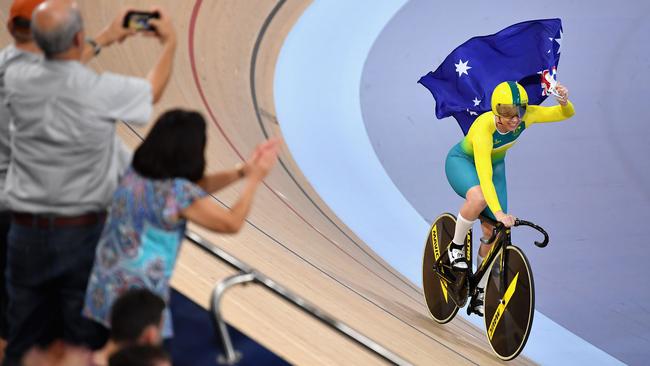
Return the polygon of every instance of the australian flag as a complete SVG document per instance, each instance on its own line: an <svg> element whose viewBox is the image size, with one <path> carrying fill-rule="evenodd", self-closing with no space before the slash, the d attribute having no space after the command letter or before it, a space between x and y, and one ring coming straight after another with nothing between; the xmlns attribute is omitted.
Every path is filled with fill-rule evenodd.
<svg viewBox="0 0 650 366"><path fill-rule="evenodd" d="M529 104L540 105L546 98L546 90L543 86L542 75L554 74L559 61L562 41L562 27L560 19L545 19L522 22L508 27L492 35L473 37L451 52L437 69L422 77L419 82L431 92L436 102L436 117L440 119L453 115L466 135L473 121L481 114L491 109L490 100L492 91L496 85L504 81L513 80L518 81L527 91L529 98Z"/></svg>

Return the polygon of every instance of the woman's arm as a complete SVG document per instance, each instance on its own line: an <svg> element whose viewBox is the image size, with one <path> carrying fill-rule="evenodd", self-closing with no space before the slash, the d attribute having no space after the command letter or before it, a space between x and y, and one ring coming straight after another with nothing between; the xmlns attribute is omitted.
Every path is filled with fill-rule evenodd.
<svg viewBox="0 0 650 366"><path fill-rule="evenodd" d="M502 211L492 178L493 172L491 154L493 146L491 136L477 136L473 142L474 160L481 189L488 206L492 212Z"/></svg>
<svg viewBox="0 0 650 366"><path fill-rule="evenodd" d="M197 200L180 213L188 220L214 231L222 233L235 233L239 231L250 211L252 205L254 194L261 180L255 179L249 179L239 199L233 207L229 210L222 207L210 196Z"/></svg>
<svg viewBox="0 0 650 366"><path fill-rule="evenodd" d="M488 206L494 214L496 219L504 224L508 227L514 225L514 216L505 214L502 210L496 190L492 179L493 177L493 169L491 156L492 146L491 140L486 137L481 137L483 138L475 140L474 146L475 162L481 190Z"/></svg>
<svg viewBox="0 0 650 366"><path fill-rule="evenodd" d="M266 150L276 151L279 143L279 139L270 139L257 146L249 158L244 164L240 164L233 169L228 170L206 175L200 180L197 183L203 190L209 193L213 193L249 175L251 170L251 166L257 164L262 155Z"/></svg>
<svg viewBox="0 0 650 366"><path fill-rule="evenodd" d="M219 172L211 174L206 175L200 180L197 183L203 190L209 193L214 193L246 176L247 165L241 165L229 170Z"/></svg>
<svg viewBox="0 0 650 366"><path fill-rule="evenodd" d="M574 108L571 102L569 100L565 106L559 105L550 107L536 106L529 106L526 121L528 125L539 123L545 123L562 121L572 117L575 113Z"/></svg>
<svg viewBox="0 0 650 366"><path fill-rule="evenodd" d="M560 97L555 97L559 104L559 105L550 107L534 106L530 105L526 118L527 126L536 123L542 123L562 121L572 117L575 113L574 107L568 98L568 89L562 85L558 83L556 89Z"/></svg>
<svg viewBox="0 0 650 366"><path fill-rule="evenodd" d="M223 233L235 233L239 231L250 211L252 205L254 194L260 184L277 161L277 146L280 141L276 139L268 141L258 147L255 151L245 174L248 178L240 197L236 203L229 209L225 209L217 204L212 197L204 197L194 202L182 211L181 215L187 219L209 229ZM214 178L212 183L215 187L231 179L238 179L230 175L235 174L239 177L238 173L232 171L224 173L220 178Z"/></svg>

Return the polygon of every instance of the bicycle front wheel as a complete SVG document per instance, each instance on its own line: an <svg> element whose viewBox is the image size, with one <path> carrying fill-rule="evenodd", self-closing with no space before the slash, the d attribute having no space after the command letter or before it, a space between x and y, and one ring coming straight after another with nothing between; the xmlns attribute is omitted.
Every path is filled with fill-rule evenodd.
<svg viewBox="0 0 650 366"><path fill-rule="evenodd" d="M534 282L529 262L521 249L513 245L506 247L505 260L505 268L501 269L503 252L498 254L490 270L490 277L486 286L484 309L485 311L484 317L487 335L490 345L499 358L506 361L511 360L518 356L523 349L526 343L531 330L534 312Z"/></svg>

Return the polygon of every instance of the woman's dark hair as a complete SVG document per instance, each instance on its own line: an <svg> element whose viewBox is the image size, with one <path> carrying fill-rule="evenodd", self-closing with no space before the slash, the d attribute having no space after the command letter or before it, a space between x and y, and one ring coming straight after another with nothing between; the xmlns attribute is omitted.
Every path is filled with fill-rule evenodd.
<svg viewBox="0 0 650 366"><path fill-rule="evenodd" d="M204 176L205 165L206 125L203 117L199 112L173 109L161 115L143 142L135 152L132 164L136 172L142 176L150 179L185 178L193 182L200 180Z"/></svg>

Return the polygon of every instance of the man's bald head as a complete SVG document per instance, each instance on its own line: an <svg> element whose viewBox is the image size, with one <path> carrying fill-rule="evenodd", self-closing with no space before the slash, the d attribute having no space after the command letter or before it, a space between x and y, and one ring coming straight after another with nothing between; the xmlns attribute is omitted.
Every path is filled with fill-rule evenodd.
<svg viewBox="0 0 650 366"><path fill-rule="evenodd" d="M82 19L76 2L72 0L48 0L37 7L32 16L32 31L34 39L38 45L43 51L47 58L52 58L69 50L80 45L75 42L77 34L82 31L83 27Z"/></svg>

